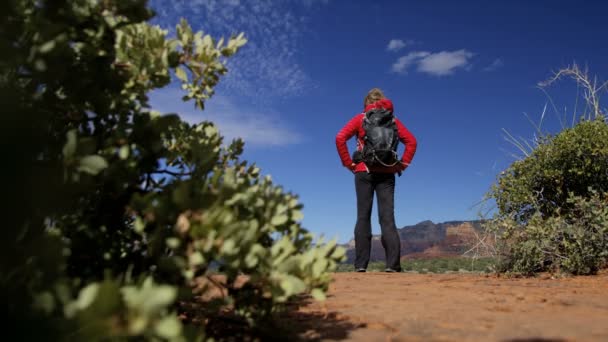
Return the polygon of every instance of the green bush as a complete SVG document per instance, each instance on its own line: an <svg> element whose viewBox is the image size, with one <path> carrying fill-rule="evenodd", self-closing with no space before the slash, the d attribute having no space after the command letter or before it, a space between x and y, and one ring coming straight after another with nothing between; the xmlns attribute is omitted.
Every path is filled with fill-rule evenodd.
<svg viewBox="0 0 608 342"><path fill-rule="evenodd" d="M594 274L608 262L608 203L607 198L596 193L592 193L588 199L578 196L571 196L568 200L570 214L564 215L556 214L545 218L539 211L523 224L507 218L499 218L492 221L492 228L501 231L501 238L499 248L502 255L499 265L499 271L506 271L530 275L542 271L562 271L574 274Z"/></svg>
<svg viewBox="0 0 608 342"><path fill-rule="evenodd" d="M562 271L574 274L593 274L606 263L608 251L608 218L606 209L608 189L608 125L599 105L598 94L601 89L596 89L585 74L576 65L559 72L551 82L564 75L570 75L586 89L586 99L592 112L581 116L580 122L573 127L564 129L556 135L542 135L536 141L534 147L523 159L515 161L509 168L501 173L488 195L498 205L494 219L486 221L486 228L492 233L498 233L497 250L499 257L499 270L527 274L544 271Z"/></svg>
<svg viewBox="0 0 608 342"><path fill-rule="evenodd" d="M568 202L568 198L572 195L588 198L592 190L600 192L608 192L608 126L603 117L597 119L580 121L575 127L566 129L554 136L549 135L543 138L533 152L526 158L516 161L505 171L501 173L491 192L491 196L496 200L498 211L502 214L510 213L516 221L524 223L537 212L545 217L554 215L558 209L561 215L568 215L573 208L573 204Z"/></svg>
<svg viewBox="0 0 608 342"><path fill-rule="evenodd" d="M258 168L239 159L244 143L238 139L225 146L213 123L187 124L175 114L162 115L149 108L148 92L168 86L174 76L181 82L184 98L202 109L222 75L226 73L225 59L236 53L245 42L243 35L217 41L201 32L193 32L186 20L177 25L175 38L167 38L167 32L146 22L153 16L143 0L18 0L1 2L0 13L0 106L5 110L0 127L5 159L5 224L0 237L1 263L0 283L7 334L25 340L93 340L110 339L193 340L205 332L176 317L182 303L194 300L192 286L204 284L196 294L208 299L197 312L199 323L228 311L250 326L281 308L281 304L303 292L323 300L332 271L345 252L333 242L316 241L300 224L302 204L267 177L261 176Z"/></svg>

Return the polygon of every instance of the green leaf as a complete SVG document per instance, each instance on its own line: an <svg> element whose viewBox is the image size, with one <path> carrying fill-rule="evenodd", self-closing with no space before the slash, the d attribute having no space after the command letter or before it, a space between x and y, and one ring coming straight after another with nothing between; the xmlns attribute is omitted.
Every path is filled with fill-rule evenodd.
<svg viewBox="0 0 608 342"><path fill-rule="evenodd" d="M92 304L96 297L99 290L99 284L93 283L83 288L79 293L78 298L74 301L67 304L64 308L64 312L67 317L70 318L76 315L80 311L85 309Z"/></svg>
<svg viewBox="0 0 608 342"><path fill-rule="evenodd" d="M228 255L232 255L236 253L237 249L235 241L233 239L229 239L225 241L224 242L222 246L222 252Z"/></svg>
<svg viewBox="0 0 608 342"><path fill-rule="evenodd" d="M177 78L184 82L188 82L188 77L186 71L181 67L177 67L175 70L175 74Z"/></svg>
<svg viewBox="0 0 608 342"><path fill-rule="evenodd" d="M248 268L251 268L256 266L259 260L256 254L251 251L250 254L249 252L245 258L245 263Z"/></svg>
<svg viewBox="0 0 608 342"><path fill-rule="evenodd" d="M80 291L76 304L77 304L78 309L82 310L88 307L95 299L99 290L99 284L94 283L87 286Z"/></svg>
<svg viewBox="0 0 608 342"><path fill-rule="evenodd" d="M285 296L290 296L301 293L305 291L306 287L305 283L300 279L292 275L287 275L281 280L280 284L281 288L285 291Z"/></svg>
<svg viewBox="0 0 608 342"><path fill-rule="evenodd" d="M140 334L145 331L146 328L148 324L149 319L145 316L137 316L132 319L129 323L129 332L134 335L136 335Z"/></svg>
<svg viewBox="0 0 608 342"><path fill-rule="evenodd" d="M292 219L295 221L299 221L303 219L304 217L304 216L301 210L293 210L292 215Z"/></svg>
<svg viewBox="0 0 608 342"><path fill-rule="evenodd" d="M39 52L43 54L50 52L51 50L55 48L56 44L56 41L54 40L50 40L43 44L39 47Z"/></svg>
<svg viewBox="0 0 608 342"><path fill-rule="evenodd" d="M281 214L274 216L271 220L271 224L277 226L283 225L284 224L288 221L288 217L287 214Z"/></svg>
<svg viewBox="0 0 608 342"><path fill-rule="evenodd" d="M326 296L324 292L320 289L316 288L311 291L311 295L314 299L318 301L322 301L326 300Z"/></svg>
<svg viewBox="0 0 608 342"><path fill-rule="evenodd" d="M166 285L157 285L153 282L152 278L148 277L140 288L133 286L129 286L122 288L122 294L127 306L146 315L151 315L156 313L173 303L177 295L177 289L172 286Z"/></svg>
<svg viewBox="0 0 608 342"><path fill-rule="evenodd" d="M34 306L39 309L43 311L46 314L51 314L53 311L55 307L55 301L51 293L47 291L45 291L35 296L34 301Z"/></svg>
<svg viewBox="0 0 608 342"><path fill-rule="evenodd" d="M145 223L141 217L137 216L136 216L134 220L133 225L135 231L140 234L143 233L143 232L145 228Z"/></svg>
<svg viewBox="0 0 608 342"><path fill-rule="evenodd" d="M341 260L345 257L346 251L347 250L341 247L336 247L334 251L331 256L334 260Z"/></svg>
<svg viewBox="0 0 608 342"><path fill-rule="evenodd" d="M163 318L156 324L155 329L156 334L161 337L167 339L172 339L180 336L182 331L182 324L176 316L172 315L173 316L168 316Z"/></svg>
<svg viewBox="0 0 608 342"><path fill-rule="evenodd" d="M144 312L155 312L162 308L166 307L171 304L172 304L176 297L177 291L174 287L165 285L157 286L153 291L145 292L150 295L146 297L143 306Z"/></svg>
<svg viewBox="0 0 608 342"><path fill-rule="evenodd" d="M319 258L313 265L312 270L312 274L315 278L319 276L326 271L328 265L328 261L324 258Z"/></svg>
<svg viewBox="0 0 608 342"><path fill-rule="evenodd" d="M103 170L108 167L107 161L102 157L98 155L90 155L84 157L80 160L80 164L78 168L78 171L84 172L92 175L96 175Z"/></svg>
<svg viewBox="0 0 608 342"><path fill-rule="evenodd" d="M190 265L195 266L197 266L203 264L205 260L204 259L203 255L200 252L196 251L189 256L189 261Z"/></svg>
<svg viewBox="0 0 608 342"><path fill-rule="evenodd" d="M64 157L64 158L68 158L72 156L73 156L76 151L77 145L77 131L76 129L72 129L66 133L66 142L64 146L63 145L62 153Z"/></svg>
<svg viewBox="0 0 608 342"><path fill-rule="evenodd" d="M128 145L123 145L119 150L119 158L123 160L127 159L128 158L130 153L130 149Z"/></svg>

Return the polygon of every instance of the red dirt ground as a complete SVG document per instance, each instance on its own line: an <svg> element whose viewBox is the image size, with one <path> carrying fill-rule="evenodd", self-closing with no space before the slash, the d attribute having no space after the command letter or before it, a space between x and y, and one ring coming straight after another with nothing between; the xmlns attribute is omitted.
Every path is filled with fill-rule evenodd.
<svg viewBox="0 0 608 342"><path fill-rule="evenodd" d="M608 341L608 271L596 276L561 278L555 279L548 275L532 278L511 278L479 275L457 274L426 275L405 273L393 274L370 272L366 273L336 273L326 302L308 301L291 313L289 320L297 322L299 338L311 340L382 341Z"/></svg>

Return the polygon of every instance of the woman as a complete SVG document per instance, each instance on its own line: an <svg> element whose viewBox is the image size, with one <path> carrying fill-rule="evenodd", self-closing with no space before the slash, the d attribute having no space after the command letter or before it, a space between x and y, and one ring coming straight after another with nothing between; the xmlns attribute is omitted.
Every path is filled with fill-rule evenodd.
<svg viewBox="0 0 608 342"><path fill-rule="evenodd" d="M357 220L354 231L356 256L354 265L357 272L365 272L370 258L372 233L371 228L371 215L374 191L378 200L378 211L381 228L381 242L385 250L386 260L386 272L401 272L400 257L400 240L394 220L394 203L395 173L400 173L408 167L416 151L417 145L416 139L398 119L394 118L394 125L398 138L406 146L401 158L392 163L374 162L358 160L361 154L370 155L364 150L366 133L363 128L365 122L369 123L369 119L365 120L366 114L379 110L393 118L393 106L391 101L385 97L380 89L374 88L367 95L364 100L364 113L358 114L347 123L336 136L336 146L343 165L355 174L355 185L357 200ZM357 136L357 152L355 152L355 162L350 156L346 142L355 135Z"/></svg>

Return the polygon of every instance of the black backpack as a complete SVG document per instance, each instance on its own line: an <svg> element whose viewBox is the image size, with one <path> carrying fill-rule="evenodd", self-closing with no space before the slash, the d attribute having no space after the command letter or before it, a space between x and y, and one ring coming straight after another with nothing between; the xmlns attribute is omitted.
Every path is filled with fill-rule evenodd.
<svg viewBox="0 0 608 342"><path fill-rule="evenodd" d="M380 166L391 167L398 164L399 160L397 154L397 148L399 140L394 116L392 112L382 108L377 108L366 112L363 121L363 129L365 133L363 138L364 142L360 157L363 162L368 166Z"/></svg>

